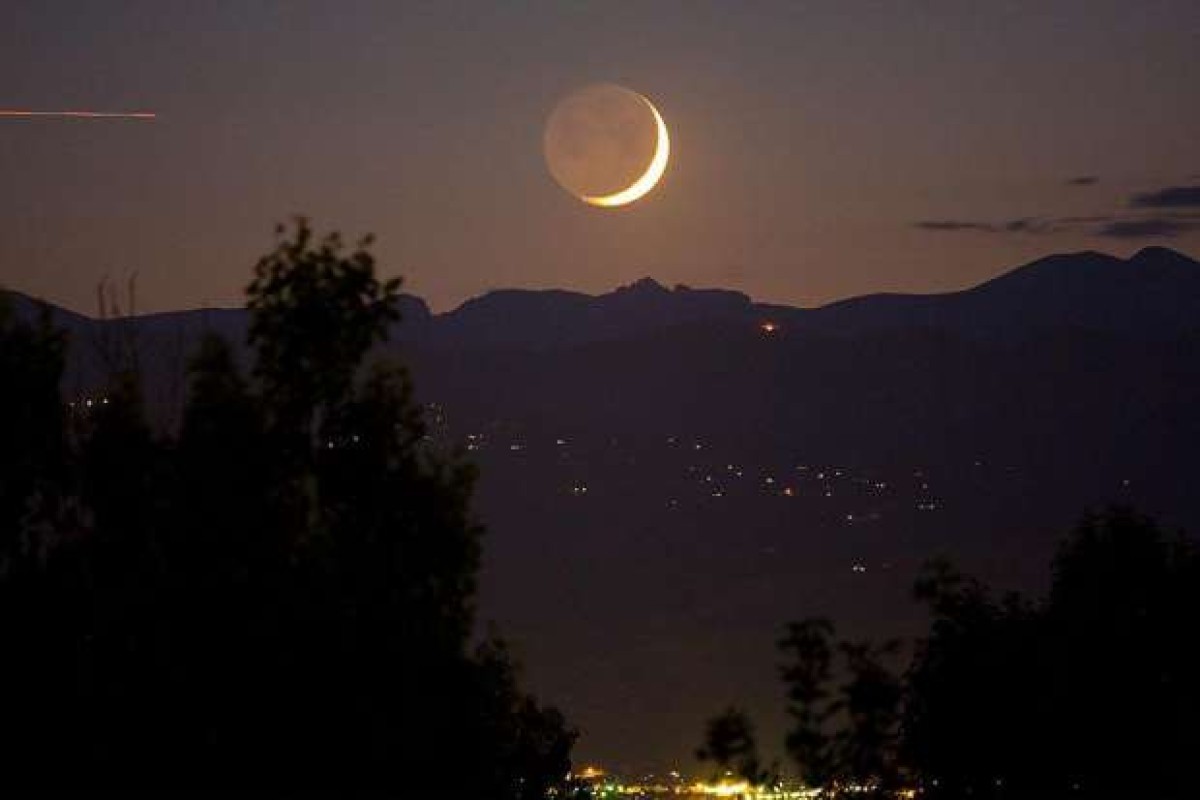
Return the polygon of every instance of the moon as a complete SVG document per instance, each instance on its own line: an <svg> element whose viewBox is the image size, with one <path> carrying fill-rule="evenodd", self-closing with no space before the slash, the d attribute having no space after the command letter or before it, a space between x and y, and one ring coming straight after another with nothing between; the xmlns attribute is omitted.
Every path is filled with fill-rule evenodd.
<svg viewBox="0 0 1200 800"><path fill-rule="evenodd" d="M557 105L547 122L544 139L546 163L552 176L570 194L588 205L603 208L614 208L628 205L645 196L659 183L667 168L670 156L670 138L663 116L648 98L627 88L611 84L595 84L569 95Z"/></svg>

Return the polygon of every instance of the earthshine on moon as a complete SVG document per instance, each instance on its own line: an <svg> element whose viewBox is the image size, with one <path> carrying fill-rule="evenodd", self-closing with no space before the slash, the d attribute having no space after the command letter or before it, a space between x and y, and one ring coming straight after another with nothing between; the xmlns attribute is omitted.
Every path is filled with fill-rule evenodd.
<svg viewBox="0 0 1200 800"><path fill-rule="evenodd" d="M576 91L558 104L547 122L544 138L544 149L547 165L553 177L567 192L589 205L606 208L625 206L643 197L657 185L666 170L670 153L669 134L661 114L647 98L626 88L611 84L598 84Z"/></svg>

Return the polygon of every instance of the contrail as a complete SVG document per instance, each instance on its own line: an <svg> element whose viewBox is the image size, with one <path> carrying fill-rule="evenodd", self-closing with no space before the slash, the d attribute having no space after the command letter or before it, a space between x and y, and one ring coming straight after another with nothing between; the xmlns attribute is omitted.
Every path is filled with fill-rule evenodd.
<svg viewBox="0 0 1200 800"><path fill-rule="evenodd" d="M59 118L82 119L122 119L151 120L156 119L157 114L153 112L114 112L83 110L53 110L49 111L17 109L0 109L0 118Z"/></svg>

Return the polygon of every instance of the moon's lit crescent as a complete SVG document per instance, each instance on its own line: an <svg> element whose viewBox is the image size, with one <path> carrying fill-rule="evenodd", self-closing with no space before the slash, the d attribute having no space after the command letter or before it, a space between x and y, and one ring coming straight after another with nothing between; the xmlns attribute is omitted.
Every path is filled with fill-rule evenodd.
<svg viewBox="0 0 1200 800"><path fill-rule="evenodd" d="M595 196L579 195L581 200L594 206L611 208L626 205L639 199L651 191L660 180L666 169L670 153L670 145L668 133L664 120L652 103L645 96L637 95L646 104L655 119L657 130L657 140L655 152L645 172L627 188L611 194Z"/></svg>

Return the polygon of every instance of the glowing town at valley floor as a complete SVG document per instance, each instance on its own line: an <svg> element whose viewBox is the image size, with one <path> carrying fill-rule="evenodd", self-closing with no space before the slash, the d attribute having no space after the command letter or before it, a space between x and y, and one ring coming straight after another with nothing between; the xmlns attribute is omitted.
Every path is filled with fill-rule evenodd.
<svg viewBox="0 0 1200 800"><path fill-rule="evenodd" d="M753 786L744 779L729 777L710 782L686 780L677 772L670 772L665 781L650 777L640 782L626 783L597 767L587 766L574 776L589 786L592 796L598 799L623 797L646 798L654 797L699 798L715 797L742 800L806 800L820 796L821 789L784 785L766 786ZM916 796L915 790L905 789L897 792L896 797L908 800ZM842 791L851 795L867 791L870 787L845 787Z"/></svg>

